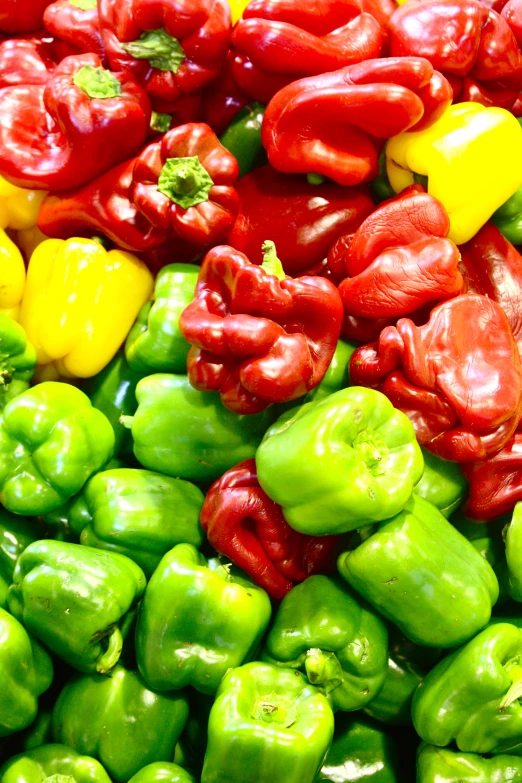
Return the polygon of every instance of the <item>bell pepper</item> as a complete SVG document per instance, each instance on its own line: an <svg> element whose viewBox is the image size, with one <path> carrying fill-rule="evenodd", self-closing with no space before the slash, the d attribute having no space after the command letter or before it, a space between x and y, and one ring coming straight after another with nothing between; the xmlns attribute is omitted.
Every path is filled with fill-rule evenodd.
<svg viewBox="0 0 522 783"><path fill-rule="evenodd" d="M472 519L491 520L503 514L511 512L518 501L522 499L522 430L519 426L513 436L502 449L492 456L478 462L468 463L462 467L470 486L469 496L464 507L466 515Z"/></svg>
<svg viewBox="0 0 522 783"><path fill-rule="evenodd" d="M121 161L126 160L136 153L146 139L150 118L150 104L144 91L129 73L113 73L103 69L100 58L94 54L88 53L65 58L55 69L45 85L22 85L6 88L0 92L0 111L3 121L0 127L0 174L17 186L44 190L76 187L90 181Z"/></svg>
<svg viewBox="0 0 522 783"><path fill-rule="evenodd" d="M352 382L379 387L395 406L406 413L413 423L419 443L442 458L462 462L470 462L484 458L500 449L508 442L518 425L522 408L522 367L518 350L506 314L496 302L483 296L472 294L447 300L433 309L427 324L418 328L410 319L400 319L394 327L387 327L382 331L378 342L357 348L351 359L350 370Z"/></svg>
<svg viewBox="0 0 522 783"><path fill-rule="evenodd" d="M192 261L208 248L223 241L232 227L239 207L238 196L233 186L238 177L238 165L235 159L221 144L209 127L202 123L188 123L168 131L161 140L147 145L138 158L119 165L85 187L69 193L49 195L43 202L39 219L39 228L49 236L67 238L74 232L104 234L121 247L140 252L164 246L171 262L173 255L178 261Z"/></svg>
<svg viewBox="0 0 522 783"><path fill-rule="evenodd" d="M48 81L53 70L56 65L56 60L52 57L48 47L44 42L34 38L19 38L15 39L9 39L0 42L0 88L26 84L44 84Z"/></svg>
<svg viewBox="0 0 522 783"><path fill-rule="evenodd" d="M372 721L361 715L356 717L338 714L335 719L335 730L332 743L322 767L314 782L328 781L332 783L397 783L401 782L398 752L393 739Z"/></svg>
<svg viewBox="0 0 522 783"><path fill-rule="evenodd" d="M150 580L140 609L136 630L136 656L139 669L148 686L159 691L177 690L190 685L205 694L214 694L228 669L239 666L253 656L270 621L271 611L270 600L264 591L217 559L208 560L189 544L179 544L164 556Z"/></svg>
<svg viewBox="0 0 522 783"><path fill-rule="evenodd" d="M130 369L143 375L158 372L166 372L181 373L185 372L188 353L190 347L181 333L179 323L180 316L185 307L193 300L200 267L194 265L174 263L162 268L156 277L153 299L142 306L134 325L128 335L125 345L125 355Z"/></svg>
<svg viewBox="0 0 522 783"><path fill-rule="evenodd" d="M39 644L31 638L19 621L5 610L0 607L0 633L2 641L0 656L2 698L0 702L0 737L5 737L29 726L37 715L38 705L38 697L50 687L53 679L53 667L51 659Z"/></svg>
<svg viewBox="0 0 522 783"><path fill-rule="evenodd" d="M31 257L34 251L39 244L40 244L49 238L40 231L37 225L27 229L21 229L16 232L16 243L22 254L26 263L29 263Z"/></svg>
<svg viewBox="0 0 522 783"><path fill-rule="evenodd" d="M449 239L459 245L471 239L491 216L522 184L522 127L509 111L499 108L486 108L479 104L470 102L451 106L430 128L411 133L401 134L391 139L386 145L387 171L392 188L397 192L414 183L414 174L427 176L427 192L440 201L448 214L450 221ZM504 175L500 178L497 171L503 171Z"/></svg>
<svg viewBox="0 0 522 783"><path fill-rule="evenodd" d="M497 227L508 241L518 245L522 244L522 187L521 185L507 201L494 212L491 218L491 222Z"/></svg>
<svg viewBox="0 0 522 783"><path fill-rule="evenodd" d="M47 193L41 191L29 190L24 188L20 188L8 182L4 178L0 177L0 229L8 228L17 230L30 228L36 225L41 204Z"/></svg>
<svg viewBox="0 0 522 783"><path fill-rule="evenodd" d="M278 170L289 173L311 173L326 176L343 185L351 186L374 179L378 173L378 160L385 140L404 131L426 129L441 117L451 102L451 88L446 79L423 58L387 58L370 60L329 73L301 79L280 90L267 106L263 123L262 138L271 165Z"/></svg>
<svg viewBox="0 0 522 783"><path fill-rule="evenodd" d="M0 289L0 315L4 323L4 317L17 320L19 315L20 305L24 290L26 277L25 265L19 249L0 227L0 279L2 283ZM2 206L0 196L0 219Z"/></svg>
<svg viewBox="0 0 522 783"><path fill-rule="evenodd" d="M30 0L30 2L21 4L18 0L2 0L2 6L0 9L0 31L12 34L29 31L36 30L41 27L43 14L45 8L52 0Z"/></svg>
<svg viewBox="0 0 522 783"><path fill-rule="evenodd" d="M13 574L17 560L27 546L41 537L42 532L34 520L31 522L23 517L15 515L0 507L0 607L6 609L8 587L12 584Z"/></svg>
<svg viewBox="0 0 522 783"><path fill-rule="evenodd" d="M20 752L32 750L48 744L52 742L51 711L45 707L39 706L38 714L35 719L28 728L24 730L20 736L21 741L20 748Z"/></svg>
<svg viewBox="0 0 522 783"><path fill-rule="evenodd" d="M111 68L131 72L145 87L155 108L160 111L171 111L185 94L199 91L217 77L229 47L231 28L231 15L228 3L224 0L132 0L122 4L119 0L99 0L98 4L102 36Z"/></svg>
<svg viewBox="0 0 522 783"><path fill-rule="evenodd" d="M196 783L194 777L187 771L177 764L166 762L158 762L145 766L130 779L129 783Z"/></svg>
<svg viewBox="0 0 522 783"><path fill-rule="evenodd" d="M451 516L450 520L453 526L469 540L482 557L486 559L493 569L499 583L499 597L495 606L496 610L504 606L509 599L509 573L506 558L506 548L504 540L504 529L510 521L509 514L489 522L468 519L460 508L459 511Z"/></svg>
<svg viewBox="0 0 522 783"><path fill-rule="evenodd" d="M428 674L415 693L412 708L413 723L419 736L430 744L444 747L455 741L459 751L478 753L514 753L518 755L522 737L522 708L519 702L521 683L520 657L522 650L522 635L520 629L510 624L498 623L485 629L463 647L449 654Z"/></svg>
<svg viewBox="0 0 522 783"><path fill-rule="evenodd" d="M318 185L309 184L304 177L284 175L268 165L252 172L239 181L237 189L241 205L236 221L228 239L229 244L246 255L254 263L261 264L263 260L262 243L270 237L275 243L286 274L296 276L315 266L325 258L331 245L342 235L354 232L375 207L365 186L349 189L328 181Z"/></svg>
<svg viewBox="0 0 522 783"><path fill-rule="evenodd" d="M380 23L369 13L364 13L358 0L314 0L304 5L295 0L286 0L275 4L269 0L252 0L244 11L242 19L235 25L232 37L232 75L243 91L256 100L267 102L281 89L300 78L330 72L380 55L383 39Z"/></svg>
<svg viewBox="0 0 522 783"><path fill-rule="evenodd" d="M0 313L0 411L14 398L29 388L29 383L33 375L36 364L36 353L34 347L28 341L24 329L7 315Z"/></svg>
<svg viewBox="0 0 522 783"><path fill-rule="evenodd" d="M125 783L145 766L154 762L171 761L176 744L188 717L188 701L185 692L167 693L157 693L149 689L137 671L127 670L119 663L111 672L110 677L98 674L73 675L62 690L54 707L52 718L54 742L60 742L82 754L88 755L99 760L113 781Z"/></svg>
<svg viewBox="0 0 522 783"><path fill-rule="evenodd" d="M215 81L205 88L203 92L203 114L204 120L218 135L222 134L233 121L238 112L249 103L249 98L240 88L233 78L230 69L232 57L230 51L225 59L219 75Z"/></svg>
<svg viewBox="0 0 522 783"><path fill-rule="evenodd" d="M66 240L47 240L38 246L30 260L19 320L36 349L38 365L52 365L58 375L68 377L90 377L101 371L113 357L125 338L141 307L149 298L153 289L153 277L143 262L132 255L120 250L106 251L100 243L93 240L73 238Z"/></svg>
<svg viewBox="0 0 522 783"><path fill-rule="evenodd" d="M255 462L252 458L243 462L228 471L210 487L201 512L201 524L211 545L249 575L256 584L264 588L271 598L282 599L292 588L294 583L303 581L312 574L329 573L334 570L336 557L341 552L342 540L341 536L307 536L292 530L284 518L280 507L270 499L260 487L257 478Z"/></svg>
<svg viewBox="0 0 522 783"><path fill-rule="evenodd" d="M7 404L0 419L0 451L2 458L0 469L0 503L14 513L32 516L48 513L62 506L67 499L78 493L90 476L102 468L111 459L114 442L114 434L109 422L101 412L92 408L89 400L84 393L70 385L46 382L29 389L16 397ZM64 461L64 449L68 457Z"/></svg>
<svg viewBox="0 0 522 783"><path fill-rule="evenodd" d="M232 670L223 678L210 714L207 749L200 783L222 783L224 769L229 783L312 783L323 762L334 733L334 718L325 696L307 682L303 675L290 669L282 669L269 664L255 662Z"/></svg>
<svg viewBox="0 0 522 783"><path fill-rule="evenodd" d="M82 545L125 555L139 565L147 577L151 576L164 555L178 543L189 543L199 548L205 538L199 522L199 516L204 498L201 490L188 482L145 470L121 468L98 472L85 486L82 492L73 502L69 510L70 525L72 532L78 536Z"/></svg>
<svg viewBox="0 0 522 783"><path fill-rule="evenodd" d="M511 598L519 603L522 599L522 558L520 553L522 537L522 503L518 502L514 508L511 520L503 532L506 548L506 557L508 569L509 581L509 593Z"/></svg>
<svg viewBox="0 0 522 783"><path fill-rule="evenodd" d="M447 77L452 85L454 100L465 101L476 101L486 106L500 106L510 110L522 87L522 60L515 37L506 21L494 10L475 0L423 0L422 4L407 3L393 14L389 22L391 56L414 56L425 57L433 66Z"/></svg>
<svg viewBox="0 0 522 783"><path fill-rule="evenodd" d="M179 322L181 333L192 346L187 361L188 376L192 385L201 391L219 391L224 407L241 415L258 413L272 403L283 403L301 396L319 384L331 360L340 334L343 310L337 289L326 279L312 276L293 279L285 276L273 242L267 240L264 244L264 263L260 266L251 263L245 255L228 246L215 247L206 255L200 270L194 301L182 312Z"/></svg>
<svg viewBox="0 0 522 783"><path fill-rule="evenodd" d="M60 658L80 671L107 673L114 667L120 656L123 639L132 621L136 606L145 589L146 579L141 569L128 558L116 553L101 551L69 543L47 540L41 540L29 545L18 559L13 576L13 583L8 592L8 609L38 639Z"/></svg>
<svg viewBox="0 0 522 783"><path fill-rule="evenodd" d="M96 0L54 0L46 9L43 16L43 22L45 27L51 34L75 47L78 51L97 54L105 65L106 58L101 36L99 18Z"/></svg>
<svg viewBox="0 0 522 783"><path fill-rule="evenodd" d="M0 769L0 783L42 783L46 780L72 780L76 783L110 783L110 779L103 767L94 759L87 756L81 756L72 749L61 744L46 744L13 756Z"/></svg>
<svg viewBox="0 0 522 783"><path fill-rule="evenodd" d="M275 415L270 408L256 415L240 416L226 409L222 404L217 394L203 393L193 389L185 375L154 374L141 380L136 389L138 408L134 417L122 417L123 424L131 428L135 457L145 468L176 477L191 480L215 480L225 472L239 462L253 457L256 449Z"/></svg>
<svg viewBox="0 0 522 783"><path fill-rule="evenodd" d="M493 783L518 783L522 778L522 759L517 756L504 754L495 756L491 758L485 758L477 754L464 753L423 744L417 759L417 772L419 783Z"/></svg>
<svg viewBox="0 0 522 783"><path fill-rule="evenodd" d="M326 695L334 710L353 711L363 708L377 696L385 681L388 665L388 632L384 623L372 609L364 605L340 579L317 575L296 586L283 598L266 640L264 659L277 665L302 671L308 681Z"/></svg>
<svg viewBox="0 0 522 783"><path fill-rule="evenodd" d="M422 477L416 485L413 492L426 500L440 510L443 515L447 518L461 505L466 497L468 489L468 483L460 467L457 463L442 459L423 447L422 452L424 460L424 471Z"/></svg>
<svg viewBox="0 0 522 783"><path fill-rule="evenodd" d="M270 498L281 505L285 519L294 530L311 535L325 535L349 531L391 517L404 507L423 471L422 455L411 424L405 415L395 409L383 395L373 390L351 387L333 394L318 403L309 403L285 414L269 429L256 453L256 464L259 483Z"/></svg>
<svg viewBox="0 0 522 783"><path fill-rule="evenodd" d="M261 129L266 106L261 103L252 101L238 111L226 129L220 136L220 143L237 159L239 166L239 176L243 177L252 170L266 164L267 160L261 139Z"/></svg>
<svg viewBox="0 0 522 783"><path fill-rule="evenodd" d="M388 619L395 623L407 638L420 645L447 648L462 644L474 636L489 621L491 609L498 597L498 581L490 565L435 507L414 494L401 513L381 523L376 531L354 550L343 553L338 560L339 572L348 583Z"/></svg>

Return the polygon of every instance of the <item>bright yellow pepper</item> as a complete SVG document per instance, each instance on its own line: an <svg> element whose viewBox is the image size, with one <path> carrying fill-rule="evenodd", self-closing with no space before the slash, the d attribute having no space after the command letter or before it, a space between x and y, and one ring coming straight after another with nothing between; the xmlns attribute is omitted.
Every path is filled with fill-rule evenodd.
<svg viewBox="0 0 522 783"><path fill-rule="evenodd" d="M234 24L241 18L244 11L247 6L252 0L228 0L229 5L231 9L232 15L232 23Z"/></svg>
<svg viewBox="0 0 522 783"><path fill-rule="evenodd" d="M0 229L0 312L18 321L20 305L24 291L26 273L23 258L18 248L2 229Z"/></svg>
<svg viewBox="0 0 522 783"><path fill-rule="evenodd" d="M45 369L45 377L85 378L95 375L107 365L123 342L142 306L153 294L153 277L145 264L130 253L118 250L107 251L95 240L72 238L67 240L47 239L36 248L30 260L19 320L36 350L38 365L54 365Z"/></svg>
<svg viewBox="0 0 522 783"><path fill-rule="evenodd" d="M41 204L46 195L46 191L40 191L23 189L9 183L0 176L0 228L9 228L17 230L22 229L26 229L36 225Z"/></svg>
<svg viewBox="0 0 522 783"><path fill-rule="evenodd" d="M387 171L392 188L397 192L414 183L414 174L428 176L427 192L442 203L450 218L449 238L459 245L471 239L496 210L522 185L522 129L516 118L508 111L497 107L488 108L473 102L451 105L446 113L432 126L426 130L410 133L406 132L390 139L386 147Z"/></svg>

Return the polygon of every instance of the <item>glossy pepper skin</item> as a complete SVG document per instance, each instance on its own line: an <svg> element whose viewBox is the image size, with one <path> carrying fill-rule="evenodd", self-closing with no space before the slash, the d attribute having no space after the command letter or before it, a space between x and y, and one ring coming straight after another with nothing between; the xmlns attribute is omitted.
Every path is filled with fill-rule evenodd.
<svg viewBox="0 0 522 783"><path fill-rule="evenodd" d="M388 58L370 60L329 73L298 80L278 92L267 106L263 123L262 138L271 166L286 173L313 173L328 177L342 185L351 186L374 179L378 173L378 161L384 140L403 132L428 127L441 117L451 101L451 89L448 82L424 58Z"/></svg>
<svg viewBox="0 0 522 783"><path fill-rule="evenodd" d="M110 783L110 778L99 762L87 756L82 756L69 747L59 744L46 744L23 752L10 758L0 769L0 783L41 783L50 778L71 778L78 783Z"/></svg>
<svg viewBox="0 0 522 783"><path fill-rule="evenodd" d="M0 31L12 34L17 33L36 30L42 26L42 18L45 7L49 4L50 0L30 0L30 2L21 4L18 0L4 0L0 12Z"/></svg>
<svg viewBox="0 0 522 783"><path fill-rule="evenodd" d="M522 60L515 37L506 22L497 12L476 0L425 0L420 4L406 4L392 15L389 22L391 56L423 56L449 80L452 86L454 100L465 101L475 101L486 106L498 106L510 109L517 98L522 85Z"/></svg>
<svg viewBox="0 0 522 783"><path fill-rule="evenodd" d="M43 200L46 194L45 192L21 188L8 182L2 177L0 177L0 228L4 229L7 228L18 230L30 229L36 226L40 207Z"/></svg>
<svg viewBox="0 0 522 783"><path fill-rule="evenodd" d="M148 0L131 0L123 4L118 0L98 0L102 36L112 70L131 71L147 91L156 110L169 112L185 94L199 91L217 76L229 47L231 27L230 9L226 0L199 0L195 3L188 0L162 0L155 2Z"/></svg>
<svg viewBox="0 0 522 783"><path fill-rule="evenodd" d="M268 102L280 89L301 78L333 71L366 60L379 57L383 40L380 23L369 13L362 12L361 3L356 0L314 0L305 6L293 0L276 3L265 0L251 0L232 34L232 52L231 73L241 89L253 99Z"/></svg>
<svg viewBox="0 0 522 783"><path fill-rule="evenodd" d="M261 139L261 130L266 106L260 102L252 101L240 109L234 117L232 121L220 136L220 141L225 148L234 155L239 165L239 176L243 177L252 170L266 164L266 156Z"/></svg>
<svg viewBox="0 0 522 783"><path fill-rule="evenodd" d="M509 600L509 572L506 558L505 527L510 521L510 515L505 515L493 521L487 522L469 518L465 516L463 510L459 509L450 519L453 526L469 540L477 551L484 557L494 570L499 583L499 597L495 605L497 613L499 608Z"/></svg>
<svg viewBox="0 0 522 783"><path fill-rule="evenodd" d="M46 85L22 85L4 89L0 95L0 107L3 119L0 129L0 173L16 186L44 190L76 187L90 181L121 161L127 159L136 153L145 140L150 120L150 105L146 94L130 74L105 71L98 56L90 53L65 58L54 70Z"/></svg>
<svg viewBox="0 0 522 783"><path fill-rule="evenodd" d="M20 304L25 286L26 272L23 258L18 247L0 227L0 277L2 281L2 286L0 290L0 315L18 320L20 308ZM2 210L1 197L0 197L0 219ZM0 181L0 190L3 185Z"/></svg>
<svg viewBox="0 0 522 783"><path fill-rule="evenodd" d="M224 408L217 394L203 393L193 389L185 375L155 374L142 379L137 385L136 394L138 409L132 421L124 420L131 428L136 459L146 468L175 477L191 480L215 480L234 465L253 456L265 432L272 422L275 414L269 409L253 416L239 416Z"/></svg>
<svg viewBox="0 0 522 783"><path fill-rule="evenodd" d="M200 270L194 301L185 308L179 322L181 333L192 346L187 362L188 377L192 385L201 391L219 391L224 407L239 414L256 414L272 403L282 403L300 397L320 382L331 360L340 334L342 318L342 304L335 286L326 279L312 276L295 279L285 277L273 242L265 242L265 259L261 267L251 263L247 257L226 245L214 248L206 255Z"/></svg>
<svg viewBox="0 0 522 783"><path fill-rule="evenodd" d="M483 753L520 753L522 713L518 698L520 694L520 659L522 637L520 629L507 623L498 623L485 629L463 647L448 655L429 673L416 692L412 707L412 715L415 728L420 737L430 744L443 747L455 741L459 750L466 752Z"/></svg>
<svg viewBox="0 0 522 783"><path fill-rule="evenodd" d="M505 754L493 756L492 758L484 758L477 754L464 753L424 744L420 751L417 760L417 778L420 783L492 783L520 783L522 779L522 759L517 756Z"/></svg>
<svg viewBox="0 0 522 783"><path fill-rule="evenodd" d="M70 528L78 536L82 545L122 554L134 561L150 577L164 555L178 543L189 543L199 548L205 538L199 522L199 516L204 498L201 490L188 482L145 470L121 468L99 472L91 478L78 498L74 500L69 510Z"/></svg>
<svg viewBox="0 0 522 783"><path fill-rule="evenodd" d="M29 388L29 383L33 375L36 364L36 353L32 344L28 341L27 336L23 328L11 318L0 312L0 410L2 410L8 402Z"/></svg>
<svg viewBox="0 0 522 783"><path fill-rule="evenodd" d="M269 429L256 453L256 464L259 483L270 498L281 505L285 519L295 530L311 535L324 535L345 532L391 517L404 507L422 473L423 467L422 453L416 442L411 423L381 393L357 387L349 387L333 394L316 404L310 403L286 413Z"/></svg>
<svg viewBox="0 0 522 783"><path fill-rule="evenodd" d="M96 0L55 0L45 10L43 20L44 26L51 34L73 46L81 52L90 52L98 55L104 64L106 59L100 29L99 17Z"/></svg>
<svg viewBox="0 0 522 783"><path fill-rule="evenodd" d="M503 533L505 539L506 549L506 557L508 569L509 581L509 593L511 598L519 603L522 599L522 559L520 555L522 536L522 504L518 502L514 509L511 521Z"/></svg>
<svg viewBox="0 0 522 783"><path fill-rule="evenodd" d="M264 663L250 663L231 671L223 678L210 714L207 749L200 783L221 783L224 768L231 783L312 783L323 762L333 736L334 718L325 696L307 682L300 673Z"/></svg>
<svg viewBox="0 0 522 783"><path fill-rule="evenodd" d="M378 342L361 347L352 355L350 367L352 382L380 388L387 397L411 419L419 442L440 457L460 462L471 462L482 459L499 450L508 442L519 423L522 399L522 370L518 348L513 336L507 316L495 301L481 295L469 294L446 301L432 310L427 324L418 327L409 319L402 319L382 331ZM469 323L474 323L474 330L469 329Z"/></svg>
<svg viewBox="0 0 522 783"><path fill-rule="evenodd" d="M201 523L210 544L219 552L248 574L255 583L264 588L271 598L281 599L291 590L294 584L303 581L312 574L332 572L337 554L341 552L342 540L340 536L307 536L292 530L284 518L280 507L269 498L258 484L255 461L251 459L234 466L212 485L207 494L201 513Z"/></svg>
<svg viewBox="0 0 522 783"><path fill-rule="evenodd" d="M489 621L491 609L498 597L498 581L491 567L466 538L459 533L436 508L423 499L414 495L398 515L381 523L376 531L354 550L344 553L339 557L338 566L341 575L351 586L400 629L407 638L420 645L447 648L462 644L474 636ZM459 595L459 604L455 606L455 595Z"/></svg>
<svg viewBox="0 0 522 783"><path fill-rule="evenodd" d="M2 697L0 704L0 737L6 737L30 725L37 715L38 707L38 697L50 687L53 679L53 665L50 657L37 642L32 639L18 620L6 611L0 608L0 627L2 642L0 654Z"/></svg>
<svg viewBox="0 0 522 783"><path fill-rule="evenodd" d="M20 620L29 631L57 655L79 671L107 673L118 661L124 636L132 620L135 608L145 589L146 579L141 569L128 558L116 553L96 550L74 544L50 540L41 540L29 545L18 559L13 576L13 583L8 592L9 611Z"/></svg>
<svg viewBox="0 0 522 783"><path fill-rule="evenodd" d="M491 520L501 515L512 511L518 501L522 499L522 430L519 425L516 432L501 450L484 460L467 464L462 468L470 486L469 496L464 508L467 516L473 519L484 520Z"/></svg>
<svg viewBox="0 0 522 783"><path fill-rule="evenodd" d="M519 187L507 201L495 211L491 218L491 222L500 229L506 240L514 244L522 244L522 187Z"/></svg>
<svg viewBox="0 0 522 783"><path fill-rule="evenodd" d="M241 205L235 224L228 238L228 244L245 254L253 263L261 264L263 260L262 244L268 238L274 241L286 275L297 276L322 263L333 243L342 235L354 232L375 207L366 186L348 189L329 181L317 185L309 184L304 177L283 174L267 165L252 172L240 180L237 189Z"/></svg>
<svg viewBox="0 0 522 783"><path fill-rule="evenodd" d="M189 346L180 331L179 318L185 307L193 300L200 267L195 265L175 263L162 268L156 278L153 299L142 306L136 321L129 333L125 345L125 356L130 368L143 375L158 372L166 372L181 373L185 372Z"/></svg>
<svg viewBox="0 0 522 783"><path fill-rule="evenodd" d="M25 288L20 311L20 320L36 350L38 365L50 365L46 371L64 377L90 377L101 371L115 355L144 303L149 299L153 289L153 276L143 262L131 254L118 249L107 251L98 241L78 238L63 240L48 239L36 248L29 263Z"/></svg>
<svg viewBox="0 0 522 783"><path fill-rule="evenodd" d="M110 423L102 413L94 409L85 394L71 385L51 382L44 382L20 394L5 407L0 423L0 452L3 458L0 473L0 501L5 508L15 513L33 516L48 513L58 508L81 489L88 478L110 460L114 444L114 434Z"/></svg>
<svg viewBox="0 0 522 783"><path fill-rule="evenodd" d="M53 69L56 65L56 61L49 50L45 43L34 38L19 38L13 39L9 38L0 42L0 88L24 84L45 84L49 79Z"/></svg>
<svg viewBox="0 0 522 783"><path fill-rule="evenodd" d="M411 133L401 133L386 144L387 172L392 188L397 192L414 183L414 174L428 177L427 192L440 201L448 214L450 221L449 239L459 245L470 240L491 216L522 184L522 128L510 112L501 108L485 107L477 103L468 102L451 106L431 127ZM503 170L505 176L498 177L498 170Z"/></svg>
<svg viewBox="0 0 522 783"><path fill-rule="evenodd" d="M145 766L151 763L172 760L176 744L188 718L188 700L184 692L161 694L149 689L137 671L127 670L119 663L112 671L110 677L98 674L74 675L63 688L53 709L52 721L54 741L65 744L78 752L98 759L112 779L118 783L125 783Z"/></svg>
<svg viewBox="0 0 522 783"><path fill-rule="evenodd" d="M424 448L422 450L424 461L424 473L414 489L414 494L423 498L440 510L445 517L449 518L464 501L468 491L468 483L460 467L457 463L442 459Z"/></svg>
<svg viewBox="0 0 522 783"><path fill-rule="evenodd" d="M194 777L182 767L177 764L166 762L158 762L145 766L130 779L129 783L195 783Z"/></svg>
<svg viewBox="0 0 522 783"><path fill-rule="evenodd" d="M301 584L294 587L281 603L266 641L265 659L278 665L302 671L309 681L327 696L334 710L353 711L363 708L380 692L386 678L388 666L388 632L384 622L339 579L317 575L308 578Z"/></svg>
<svg viewBox="0 0 522 783"><path fill-rule="evenodd" d="M191 685L199 691L210 695L215 693L222 678L228 669L239 666L254 655L270 620L271 608L268 595L260 588L216 559L207 560L191 544L179 544L165 555L151 578L141 605L136 628L136 653L139 670L149 687L162 691L176 690Z"/></svg>
<svg viewBox="0 0 522 783"><path fill-rule="evenodd" d="M18 515L12 514L0 506L0 607L5 609L7 602L7 591L13 580L13 574L17 560L27 546L37 540L43 534L40 527L32 521Z"/></svg>

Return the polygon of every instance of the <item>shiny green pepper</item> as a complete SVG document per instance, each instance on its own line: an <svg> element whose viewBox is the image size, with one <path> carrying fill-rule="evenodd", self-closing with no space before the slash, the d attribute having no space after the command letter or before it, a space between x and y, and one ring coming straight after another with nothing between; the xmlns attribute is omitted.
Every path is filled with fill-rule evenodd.
<svg viewBox="0 0 522 783"><path fill-rule="evenodd" d="M231 123L221 136L220 141L225 148L234 155L239 165L240 177L263 165L268 161L261 139L261 130L266 106L256 101L252 101L241 109L234 117Z"/></svg>
<svg viewBox="0 0 522 783"><path fill-rule="evenodd" d="M422 450L424 461L424 471L420 480L415 487L414 493L423 498L439 509L443 515L447 518L460 506L466 497L469 485L457 463L442 459L423 448Z"/></svg>
<svg viewBox="0 0 522 783"><path fill-rule="evenodd" d="M92 758L80 755L70 748L60 744L47 744L14 756L0 768L0 783L65 783L110 783L110 778L99 762Z"/></svg>
<svg viewBox="0 0 522 783"><path fill-rule="evenodd" d="M422 745L417 760L417 783L522 783L522 759L516 756L500 755L488 759L476 754L458 752L429 745Z"/></svg>
<svg viewBox="0 0 522 783"><path fill-rule="evenodd" d="M7 591L13 580L13 574L17 560L27 546L40 538L41 529L35 520L30 521L22 517L11 513L0 507L0 607L5 608L7 603Z"/></svg>
<svg viewBox="0 0 522 783"><path fill-rule="evenodd" d="M0 313L0 412L6 404L20 394L28 389L29 383L33 376L36 364L36 352L32 344L28 342L25 331L21 325L6 315Z"/></svg>
<svg viewBox="0 0 522 783"><path fill-rule="evenodd" d="M195 783L195 779L184 769L176 764L167 762L157 762L144 767L130 779L129 783Z"/></svg>

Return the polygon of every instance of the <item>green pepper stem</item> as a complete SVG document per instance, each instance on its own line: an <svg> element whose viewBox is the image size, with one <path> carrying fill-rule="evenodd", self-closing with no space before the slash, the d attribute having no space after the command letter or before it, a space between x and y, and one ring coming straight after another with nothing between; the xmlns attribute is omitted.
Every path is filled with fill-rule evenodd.
<svg viewBox="0 0 522 783"><path fill-rule="evenodd" d="M158 179L158 185L157 190L179 206L185 209L207 201L210 191L214 184L212 179L197 156L181 158L170 158L166 160Z"/></svg>
<svg viewBox="0 0 522 783"><path fill-rule="evenodd" d="M165 113L160 113L152 110L150 125L151 129L157 132L163 133L167 132L170 128L172 123L172 115Z"/></svg>
<svg viewBox="0 0 522 783"><path fill-rule="evenodd" d="M12 379L12 374L6 369L0 371L0 387L6 387L11 383Z"/></svg>
<svg viewBox="0 0 522 783"><path fill-rule="evenodd" d="M277 256L276 247L274 242L270 240L265 240L262 245L263 257L263 261L260 267L268 274L276 276L279 280L283 280L286 276L281 262Z"/></svg>
<svg viewBox="0 0 522 783"><path fill-rule="evenodd" d="M289 727L297 720L297 712L295 703L286 699L278 694L274 690L271 693L263 697L257 699L252 713L252 717L257 720L270 724L276 724L285 728Z"/></svg>
<svg viewBox="0 0 522 783"><path fill-rule="evenodd" d="M305 669L309 682L313 685L320 686L325 693L328 694L340 685L344 680L342 668L335 654L331 652L325 652L318 648L312 648L307 651L305 662Z"/></svg>
<svg viewBox="0 0 522 783"><path fill-rule="evenodd" d="M308 172L307 177L308 184L313 185L318 185L323 184L326 178L322 175L315 173L309 173Z"/></svg>
<svg viewBox="0 0 522 783"><path fill-rule="evenodd" d="M522 667L519 665L513 665L507 669L507 671L512 680L512 684L508 691L500 703L499 708L499 712L504 712L507 707L522 696Z"/></svg>
<svg viewBox="0 0 522 783"><path fill-rule="evenodd" d="M122 414L119 418L119 422L123 427L127 429L131 429L132 427L134 417L132 416Z"/></svg>
<svg viewBox="0 0 522 783"><path fill-rule="evenodd" d="M167 33L162 27L156 30L144 32L135 42L120 43L121 48L134 59L143 60L148 60L152 68L162 71L176 73L186 58L182 47L178 40Z"/></svg>
<svg viewBox="0 0 522 783"><path fill-rule="evenodd" d="M121 83L115 78L111 72L100 67L95 67L87 65L79 69L73 77L73 83L81 89L90 98L105 99L117 97L121 95Z"/></svg>
<svg viewBox="0 0 522 783"><path fill-rule="evenodd" d="M123 639L120 629L116 624L107 638L108 646L104 654L99 657L96 666L97 673L106 674L115 666L119 659L121 654L123 643Z"/></svg>

